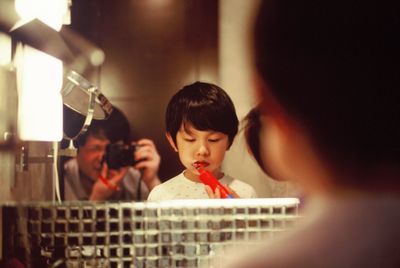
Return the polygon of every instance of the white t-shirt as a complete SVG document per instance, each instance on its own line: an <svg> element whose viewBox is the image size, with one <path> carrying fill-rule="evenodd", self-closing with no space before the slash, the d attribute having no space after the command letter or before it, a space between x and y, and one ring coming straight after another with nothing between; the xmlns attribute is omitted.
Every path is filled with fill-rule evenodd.
<svg viewBox="0 0 400 268"><path fill-rule="evenodd" d="M191 180L186 178L182 171L182 173L155 187L149 194L148 201L157 201L179 199L209 199L207 192L205 190L205 185L200 182L195 182ZM218 181L224 185L228 185L232 189L242 198L257 198L256 193L253 187L239 180L234 179L227 175L223 175L225 176Z"/></svg>

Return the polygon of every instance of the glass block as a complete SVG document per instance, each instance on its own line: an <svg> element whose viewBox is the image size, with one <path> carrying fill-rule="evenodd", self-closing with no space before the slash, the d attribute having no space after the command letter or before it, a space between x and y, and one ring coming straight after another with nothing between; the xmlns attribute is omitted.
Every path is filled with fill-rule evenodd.
<svg viewBox="0 0 400 268"><path fill-rule="evenodd" d="M195 222L195 225L197 229L207 229L208 227L207 223L209 222L198 220Z"/></svg>
<svg viewBox="0 0 400 268"><path fill-rule="evenodd" d="M157 218L157 209L149 208L144 211L144 215L149 218L155 218L153 219Z"/></svg>
<svg viewBox="0 0 400 268"><path fill-rule="evenodd" d="M208 241L211 242L220 242L221 240L220 232L210 232L209 234Z"/></svg>
<svg viewBox="0 0 400 268"><path fill-rule="evenodd" d="M44 233L52 233L53 231L53 226L52 222L42 222L41 227L41 232Z"/></svg>
<svg viewBox="0 0 400 268"><path fill-rule="evenodd" d="M260 227L263 228L268 228L272 226L272 222L271 224L270 219L261 219L260 222Z"/></svg>
<svg viewBox="0 0 400 268"><path fill-rule="evenodd" d="M48 219L47 220L52 218L53 216L53 212L51 208L45 208L47 207L43 208L42 209L42 219L44 220Z"/></svg>
<svg viewBox="0 0 400 268"><path fill-rule="evenodd" d="M118 232L120 230L119 226L119 222L109 221L109 227L108 231L111 232Z"/></svg>
<svg viewBox="0 0 400 268"><path fill-rule="evenodd" d="M79 219L80 217L79 207L70 207L69 215L69 219Z"/></svg>
<svg viewBox="0 0 400 268"><path fill-rule="evenodd" d="M128 222L124 222L122 223L123 229L123 231L132 231L133 229L131 223L132 222L126 221Z"/></svg>
<svg viewBox="0 0 400 268"><path fill-rule="evenodd" d="M122 256L125 257L130 257L135 253L131 250L134 248L130 247L123 247L122 250Z"/></svg>
<svg viewBox="0 0 400 268"><path fill-rule="evenodd" d="M145 256L145 247L143 246L137 246L139 247L135 247L135 255L139 257L141 257Z"/></svg>
<svg viewBox="0 0 400 268"><path fill-rule="evenodd" d="M132 215L132 212L130 208L123 208L122 212L123 218L123 219L127 220L131 219Z"/></svg>
<svg viewBox="0 0 400 268"><path fill-rule="evenodd" d="M97 208L96 211L96 219L97 221L101 220L105 220L106 216L106 212L104 208Z"/></svg>
<svg viewBox="0 0 400 268"><path fill-rule="evenodd" d="M109 208L108 212L110 220L111 219L119 219L119 210L116 208L113 207Z"/></svg>
<svg viewBox="0 0 400 268"><path fill-rule="evenodd" d="M257 228L259 227L259 223L258 219L253 219L255 220L248 220L247 223L247 227L253 228Z"/></svg>
<svg viewBox="0 0 400 268"><path fill-rule="evenodd" d="M54 238L54 246L59 247L66 245L65 238L64 236L56 235Z"/></svg>
<svg viewBox="0 0 400 268"><path fill-rule="evenodd" d="M89 235L84 235L82 238L82 244L85 245L93 245L94 243L93 238L94 237L90 235L88 236Z"/></svg>
<svg viewBox="0 0 400 268"><path fill-rule="evenodd" d="M146 264L146 268L152 268L161 267L159 266L158 265L158 259L146 259L145 266Z"/></svg>
<svg viewBox="0 0 400 268"><path fill-rule="evenodd" d="M272 210L272 214L283 214L284 210L283 212L283 208L279 207L273 207Z"/></svg>
<svg viewBox="0 0 400 268"><path fill-rule="evenodd" d="M146 256L155 256L159 255L158 252L158 246L147 246L146 249Z"/></svg>
<svg viewBox="0 0 400 268"><path fill-rule="evenodd" d="M109 250L109 254L111 255L109 255L112 259L112 257L116 258L114 257L119 257L123 254L121 254L122 250L121 252L122 249L118 247L110 247Z"/></svg>
<svg viewBox="0 0 400 268"><path fill-rule="evenodd" d="M40 218L40 207L32 207L28 209L28 218L32 220L39 220Z"/></svg>
<svg viewBox="0 0 400 268"><path fill-rule="evenodd" d="M160 220L158 224L159 224L159 230L167 230L171 229L171 222L167 220Z"/></svg>
<svg viewBox="0 0 400 268"><path fill-rule="evenodd" d="M56 213L56 218L59 219L66 219L67 211L66 213L66 208L64 207L59 207L61 208L57 208Z"/></svg>
<svg viewBox="0 0 400 268"><path fill-rule="evenodd" d="M196 233L196 241L199 242L208 242L208 233L204 232L205 233Z"/></svg>
<svg viewBox="0 0 400 268"><path fill-rule="evenodd" d="M207 200L207 202L194 202L189 205L183 201L167 204L131 202L127 203L97 203L49 204L43 203L25 207L5 213L8 217L6 223L16 227L6 229L15 232L12 236L13 241L29 241L29 254L43 257L50 266L55 256L65 256L65 265L73 265L78 267L173 267L178 265L186 267L197 267L201 264L210 264L214 255L223 252L227 247L238 246L239 248L250 247L264 240L277 235L294 226L298 217L297 202L288 203L285 199L280 205L280 200L239 200ZM8 233L3 241L11 240Z"/></svg>
<svg viewBox="0 0 400 268"><path fill-rule="evenodd" d="M181 230L182 228L182 221L178 220L173 220L175 221L171 221L171 228L175 230Z"/></svg>
<svg viewBox="0 0 400 268"><path fill-rule="evenodd" d="M164 256L171 256L173 253L172 245L163 245L160 247L161 253L161 255Z"/></svg>
<svg viewBox="0 0 400 268"><path fill-rule="evenodd" d="M182 241L185 242L195 242L195 233L183 233L182 237Z"/></svg>
<svg viewBox="0 0 400 268"><path fill-rule="evenodd" d="M172 242L177 243L183 242L182 241L182 233L180 232L173 232L175 233L171 233Z"/></svg>
<svg viewBox="0 0 400 268"><path fill-rule="evenodd" d="M171 265L171 260L170 258L166 258L162 257L158 259L158 266L156 267L170 267Z"/></svg>
<svg viewBox="0 0 400 268"><path fill-rule="evenodd" d="M96 245L105 245L107 242L107 236L103 235L99 235L97 234L96 238L95 236Z"/></svg>
<svg viewBox="0 0 400 268"><path fill-rule="evenodd" d="M82 218L85 219L89 220L94 219L94 212L92 207L84 207L82 211Z"/></svg>
<svg viewBox="0 0 400 268"><path fill-rule="evenodd" d="M120 243L120 239L119 235L110 235L110 245L115 245Z"/></svg>
<svg viewBox="0 0 400 268"><path fill-rule="evenodd" d="M158 224L157 219L152 220L148 219L150 220L146 221L146 229L149 230L157 230Z"/></svg>
<svg viewBox="0 0 400 268"><path fill-rule="evenodd" d="M190 245L186 244L184 246L184 253L186 257L192 257L196 256L196 248L197 248L195 244Z"/></svg>
<svg viewBox="0 0 400 268"><path fill-rule="evenodd" d="M183 220L182 223L182 229L194 229L195 227L195 221L191 220Z"/></svg>
<svg viewBox="0 0 400 268"><path fill-rule="evenodd" d="M28 227L28 232L31 233L38 233L42 232L40 230L40 226L41 226L40 222L29 222Z"/></svg>
<svg viewBox="0 0 400 268"><path fill-rule="evenodd" d="M83 222L83 231L87 233L88 232L96 232L96 229L94 228L95 226L93 222L91 221L89 222Z"/></svg>
<svg viewBox="0 0 400 268"><path fill-rule="evenodd" d="M133 238L131 234L124 234L122 237L122 242L125 244L132 244L133 242Z"/></svg>
<svg viewBox="0 0 400 268"><path fill-rule="evenodd" d="M80 230L79 226L79 222L73 221L75 222L69 222L68 225L68 231L71 232L79 232Z"/></svg>
<svg viewBox="0 0 400 268"><path fill-rule="evenodd" d="M180 244L175 244L177 245L173 245L172 248L173 256L176 255L184 254L184 246Z"/></svg>
<svg viewBox="0 0 400 268"><path fill-rule="evenodd" d="M144 234L135 234L133 238L134 238L134 243L141 243L141 244L145 242L145 238Z"/></svg>
<svg viewBox="0 0 400 268"><path fill-rule="evenodd" d="M142 221L135 221L133 222L134 226L133 224L135 230L143 230L145 229L144 224L146 224Z"/></svg>
<svg viewBox="0 0 400 268"><path fill-rule="evenodd" d="M158 243L159 239L159 237L158 233L152 233L154 234L149 233L147 234L146 235L146 242L149 243Z"/></svg>
<svg viewBox="0 0 400 268"><path fill-rule="evenodd" d="M268 207L262 207L260 210L260 214L272 214L272 208Z"/></svg>

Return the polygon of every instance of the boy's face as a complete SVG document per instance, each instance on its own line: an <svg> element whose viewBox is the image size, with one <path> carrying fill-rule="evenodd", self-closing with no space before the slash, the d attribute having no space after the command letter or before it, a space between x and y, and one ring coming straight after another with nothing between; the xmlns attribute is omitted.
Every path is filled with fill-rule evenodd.
<svg viewBox="0 0 400 268"><path fill-rule="evenodd" d="M186 178L197 180L199 173L193 165L196 162L202 163L205 167L205 169L212 172L215 176L219 177L220 173L219 169L224 158L225 153L229 147L229 140L227 135L221 132L205 131L200 131L196 129L190 124L185 124L185 128L182 123L182 125L176 136L176 146L171 137L167 133L167 137L172 147L178 152L181 163L185 166L187 170L185 173Z"/></svg>

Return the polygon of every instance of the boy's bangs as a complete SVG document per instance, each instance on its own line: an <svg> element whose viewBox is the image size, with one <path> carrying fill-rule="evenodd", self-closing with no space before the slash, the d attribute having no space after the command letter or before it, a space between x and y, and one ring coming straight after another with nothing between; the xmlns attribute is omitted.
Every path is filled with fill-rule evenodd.
<svg viewBox="0 0 400 268"><path fill-rule="evenodd" d="M190 108L191 112L186 114L183 118L182 122L184 128L186 132L187 130L186 124L190 124L198 130L205 131L214 131L221 132L228 135L229 131L229 121L220 111L216 111L216 109L210 109L210 107L204 107L200 107Z"/></svg>

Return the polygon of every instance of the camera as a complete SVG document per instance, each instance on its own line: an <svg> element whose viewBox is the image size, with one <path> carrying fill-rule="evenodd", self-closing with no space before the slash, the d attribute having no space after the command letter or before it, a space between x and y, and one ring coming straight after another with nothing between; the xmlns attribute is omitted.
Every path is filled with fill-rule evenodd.
<svg viewBox="0 0 400 268"><path fill-rule="evenodd" d="M104 160L107 164L109 169L118 169L122 167L135 165L138 161L137 162L134 158L134 152L138 149L138 145L125 144L117 143L113 143L106 146L106 152L104 156Z"/></svg>

